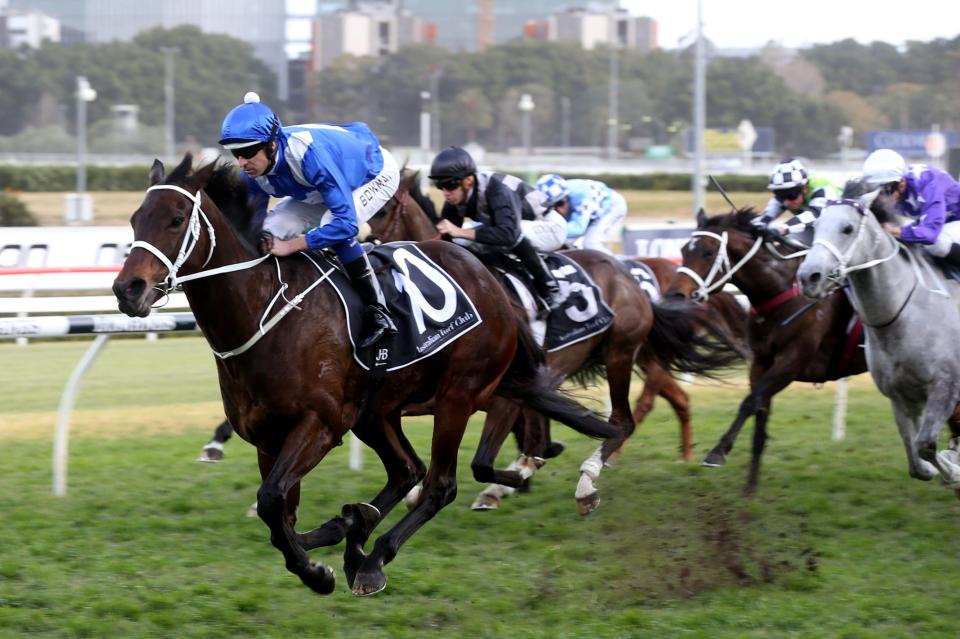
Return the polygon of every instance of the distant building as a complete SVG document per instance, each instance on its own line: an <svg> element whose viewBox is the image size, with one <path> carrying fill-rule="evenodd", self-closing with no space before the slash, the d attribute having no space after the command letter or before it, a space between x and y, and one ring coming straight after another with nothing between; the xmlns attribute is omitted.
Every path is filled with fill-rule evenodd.
<svg viewBox="0 0 960 639"><path fill-rule="evenodd" d="M196 26L206 33L226 34L253 45L255 55L277 74L278 82L278 93L282 100L287 97L286 10L284 1L190 0L161 0L157 2L145 2L141 0L7 0L11 9L29 9L43 12L58 19L65 29L72 30L81 35L78 39L63 37L64 45L77 42L104 43L117 40L128 41L141 31L155 27L170 28L186 24Z"/></svg>
<svg viewBox="0 0 960 639"><path fill-rule="evenodd" d="M321 69L343 54L378 57L396 52L403 45L415 43L434 43L436 36L436 26L399 6L399 0L359 0L349 3L348 7L318 17L314 24L310 58L310 66L314 69Z"/></svg>
<svg viewBox="0 0 960 639"><path fill-rule="evenodd" d="M598 46L606 46L615 41L620 47L634 49L646 52L659 48L656 21L648 17L634 17L622 9L586 8L575 7L539 20L528 22L525 28L525 37L545 41L575 41L584 49L592 49Z"/></svg>
<svg viewBox="0 0 960 639"><path fill-rule="evenodd" d="M61 37L60 23L57 19L37 11L32 11L0 8L0 46L14 49L24 46L39 48L45 41L54 42L59 42Z"/></svg>

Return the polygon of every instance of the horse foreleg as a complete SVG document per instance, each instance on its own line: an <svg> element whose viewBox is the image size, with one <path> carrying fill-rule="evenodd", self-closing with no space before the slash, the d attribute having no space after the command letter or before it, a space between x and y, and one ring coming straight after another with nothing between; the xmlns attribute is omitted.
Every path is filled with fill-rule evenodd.
<svg viewBox="0 0 960 639"><path fill-rule="evenodd" d="M944 482L953 489L960 489L960 461L957 450L953 447L937 452L936 448L938 435L945 422L953 416L956 406L956 398L960 390L952 380L941 380L930 390L917 438L917 450L922 459L936 466Z"/></svg>
<svg viewBox="0 0 960 639"><path fill-rule="evenodd" d="M770 414L771 399L768 397L762 406L760 407L755 416L754 430L751 453L751 460L747 483L744 489L744 495L751 498L755 493L758 484L761 460L767 438L767 424Z"/></svg>
<svg viewBox="0 0 960 639"><path fill-rule="evenodd" d="M409 512L394 526L375 541L373 550L364 560L354 580L352 591L355 595L371 595L383 589L387 581L382 568L395 557L402 544L440 510L455 499L457 491L456 482L457 454L469 416L473 413L474 409L469 395L457 395L439 400L435 412L435 422L431 453L431 462L424 481L421 496L415 508Z"/></svg>
<svg viewBox="0 0 960 639"><path fill-rule="evenodd" d="M907 456L909 475L920 480L929 481L938 474L937 467L920 457L916 445L916 435L918 430L916 424L919 419L918 412L914 407L908 407L897 401L892 400L893 412L900 436Z"/></svg>
<svg viewBox="0 0 960 639"><path fill-rule="evenodd" d="M732 449L738 435L747 419L756 414L761 399L756 392L751 392L741 401L736 418L715 446L701 462L701 466L708 467L719 467L726 464L726 456Z"/></svg>
<svg viewBox="0 0 960 639"><path fill-rule="evenodd" d="M312 562L299 542L291 521L289 503L290 492L300 481L339 441L321 424L317 414L310 414L301 419L299 423L292 428L284 441L280 451L266 473L257 496L257 510L260 517L269 528L271 542L284 556L287 569L298 576L304 584L320 594L329 594L334 589L335 579L332 570L323 564ZM261 467L261 474L268 469Z"/></svg>

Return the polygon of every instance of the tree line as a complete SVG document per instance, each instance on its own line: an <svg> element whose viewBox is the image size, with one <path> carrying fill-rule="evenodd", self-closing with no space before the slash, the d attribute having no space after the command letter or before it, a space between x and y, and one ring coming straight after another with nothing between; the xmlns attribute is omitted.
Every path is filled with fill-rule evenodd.
<svg viewBox="0 0 960 639"><path fill-rule="evenodd" d="M304 74L302 85L291 87L291 100L283 105L276 98L276 80L247 43L227 36L206 34L191 26L144 31L130 42L64 47L50 42L38 50L0 51L0 136L21 136L28 150L67 142L47 141L41 131L53 139L74 127L75 75L86 75L99 96L89 107L91 149L134 143L126 136L112 132L110 108L117 104L138 104L145 146L160 149L164 116L164 68L161 47L175 47L176 132L179 140L193 138L202 145L214 144L224 114L251 88L281 112L285 123L367 121L387 145L417 145L423 91L435 90L442 145L474 141L497 150L521 144L522 122L518 101L528 93L536 106L530 114L534 146L601 146L606 143L611 52L603 48L587 51L572 43L512 42L473 53L457 53L418 44L381 58L342 57L320 72ZM958 126L955 104L960 103L960 38L910 43L901 49L885 43L860 44L851 39L792 52L771 43L747 57L721 57L708 45L707 90L707 126L734 127L745 118L776 131L777 151L785 155L822 156L837 151L840 126L852 126L855 146L867 131L878 128L927 128L936 123L946 130ZM633 137L680 145L679 132L692 120L693 48L645 53L629 50L617 51L619 143L625 148Z"/></svg>

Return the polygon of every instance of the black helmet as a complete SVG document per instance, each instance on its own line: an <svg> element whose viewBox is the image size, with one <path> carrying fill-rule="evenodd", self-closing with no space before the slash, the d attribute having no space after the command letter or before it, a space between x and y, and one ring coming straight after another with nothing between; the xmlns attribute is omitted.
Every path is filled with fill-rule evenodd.
<svg viewBox="0 0 960 639"><path fill-rule="evenodd" d="M475 174L477 170L476 164L468 152L459 147L451 146L441 151L432 162L428 179L436 181L454 178L461 179L469 175Z"/></svg>

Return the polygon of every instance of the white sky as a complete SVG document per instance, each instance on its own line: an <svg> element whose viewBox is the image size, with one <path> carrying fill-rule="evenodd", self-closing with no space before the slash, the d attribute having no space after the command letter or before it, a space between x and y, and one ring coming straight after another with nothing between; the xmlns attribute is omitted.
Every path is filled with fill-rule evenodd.
<svg viewBox="0 0 960 639"><path fill-rule="evenodd" d="M939 37L952 39L960 34L960 2L956 0L915 0L887 3L880 0L702 0L704 35L721 48L760 47L772 40L788 47L800 47L820 43L836 42L851 37L863 44L878 40L901 46L907 40L930 41ZM696 29L697 0L621 0L620 4L634 15L652 17L658 21L660 45L666 49L678 48L678 41L693 34ZM286 0L288 10L310 13L315 10L317 0Z"/></svg>
<svg viewBox="0 0 960 639"><path fill-rule="evenodd" d="M953 38L960 35L960 3L955 0L914 0L888 3L874 0L701 0L704 35L719 47L760 47L772 40L788 47L800 47L812 44L836 42L851 37L863 44L875 41L883 41L898 46L908 40L929 41L939 38ZM621 0L621 5L632 13L653 18L658 21L660 46L666 49L676 48L679 40L696 31L697 0Z"/></svg>

